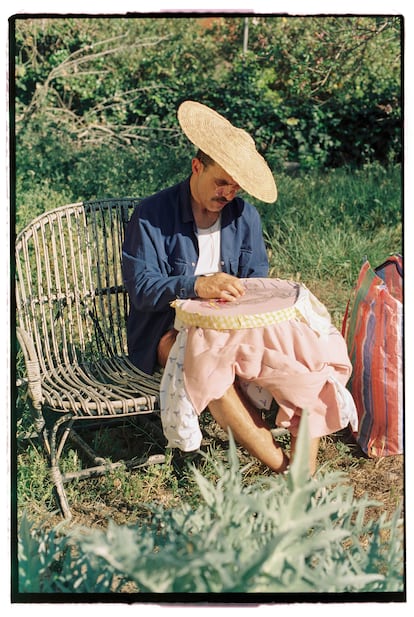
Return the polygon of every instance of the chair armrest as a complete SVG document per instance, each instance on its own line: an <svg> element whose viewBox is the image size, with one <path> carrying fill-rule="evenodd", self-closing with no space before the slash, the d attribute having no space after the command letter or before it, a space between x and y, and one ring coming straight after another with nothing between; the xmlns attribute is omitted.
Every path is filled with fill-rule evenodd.
<svg viewBox="0 0 414 617"><path fill-rule="evenodd" d="M17 327L16 332L17 338L23 353L25 364L27 379L18 381L17 385L27 384L28 392L34 408L40 413L43 399L42 391L40 365L33 341L29 334L23 328Z"/></svg>

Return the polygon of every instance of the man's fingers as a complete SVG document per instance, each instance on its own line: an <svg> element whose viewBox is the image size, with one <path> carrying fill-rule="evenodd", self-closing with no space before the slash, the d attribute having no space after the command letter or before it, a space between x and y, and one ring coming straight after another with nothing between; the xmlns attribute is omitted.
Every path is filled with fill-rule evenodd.
<svg viewBox="0 0 414 617"><path fill-rule="evenodd" d="M244 295L245 291L245 288L241 282L237 279L236 280L236 281L232 283L229 289L230 292L237 297Z"/></svg>
<svg viewBox="0 0 414 617"><path fill-rule="evenodd" d="M230 301L234 301L238 299L242 294L243 296L244 290L239 289L234 286L230 286L225 289L222 290L221 293L220 297L225 300Z"/></svg>
<svg viewBox="0 0 414 617"><path fill-rule="evenodd" d="M244 294L245 290L244 286L239 279L231 275L221 274L219 279L222 290L231 296L236 298Z"/></svg>
<svg viewBox="0 0 414 617"><path fill-rule="evenodd" d="M244 294L245 290L243 285L240 280L233 276L225 273L219 273L212 276L200 277L197 282L196 291L199 297L206 298L217 298L228 301L236 300L236 299Z"/></svg>

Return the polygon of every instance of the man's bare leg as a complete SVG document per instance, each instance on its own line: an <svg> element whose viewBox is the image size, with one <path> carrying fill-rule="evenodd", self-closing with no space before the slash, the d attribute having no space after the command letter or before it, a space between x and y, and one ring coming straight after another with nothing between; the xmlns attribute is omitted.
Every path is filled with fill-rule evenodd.
<svg viewBox="0 0 414 617"><path fill-rule="evenodd" d="M257 410L237 391L233 384L221 398L210 402L208 406L212 415L224 431L230 428L237 443L243 447L251 454L275 472L282 472L286 470L289 463L289 459L282 449L275 442L269 428Z"/></svg>
<svg viewBox="0 0 414 617"><path fill-rule="evenodd" d="M309 463L311 476L315 474L317 467L317 458L320 440L320 437L310 439ZM291 442L290 457L292 461L295 454L297 438L296 436L291 435Z"/></svg>
<svg viewBox="0 0 414 617"><path fill-rule="evenodd" d="M222 398L210 402L209 407L211 413L219 425L225 430L230 427L236 441L250 453L274 471L279 472L285 471L289 464L289 459L281 448L277 446L269 429L258 412L233 385L227 391ZM169 330L162 338L158 347L158 361L161 366L165 367L168 355L177 335L177 330ZM310 449L310 468L312 476L316 470L316 462L319 444L319 438L311 440ZM296 443L296 437L291 436L291 460L293 459Z"/></svg>

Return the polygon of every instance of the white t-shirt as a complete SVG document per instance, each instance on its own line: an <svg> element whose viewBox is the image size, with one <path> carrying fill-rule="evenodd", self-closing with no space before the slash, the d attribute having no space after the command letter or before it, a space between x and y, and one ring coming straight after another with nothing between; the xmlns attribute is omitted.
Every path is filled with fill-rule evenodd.
<svg viewBox="0 0 414 617"><path fill-rule="evenodd" d="M197 232L199 247L199 257L194 275L204 275L213 274L222 270L221 265L221 217L219 217L217 221L211 226L207 228L197 228Z"/></svg>

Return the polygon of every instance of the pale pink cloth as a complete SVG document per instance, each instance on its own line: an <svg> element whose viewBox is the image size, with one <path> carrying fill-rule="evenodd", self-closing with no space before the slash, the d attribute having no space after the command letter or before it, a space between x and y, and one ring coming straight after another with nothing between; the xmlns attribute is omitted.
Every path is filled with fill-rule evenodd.
<svg viewBox="0 0 414 617"><path fill-rule="evenodd" d="M338 431L352 421L354 417L344 417L344 400L348 397L345 406L354 408L349 392L345 388L352 369L344 339L336 328L331 325L327 334L320 335L301 320L291 320L264 327L222 331L189 327L184 364L184 381L187 394L197 414L201 413L211 400L220 398L233 383L236 374L243 380L250 381L267 389L278 403L279 409L276 424L289 429L293 436L297 434L301 412L305 408L309 413L309 428L311 437L318 437Z"/></svg>

